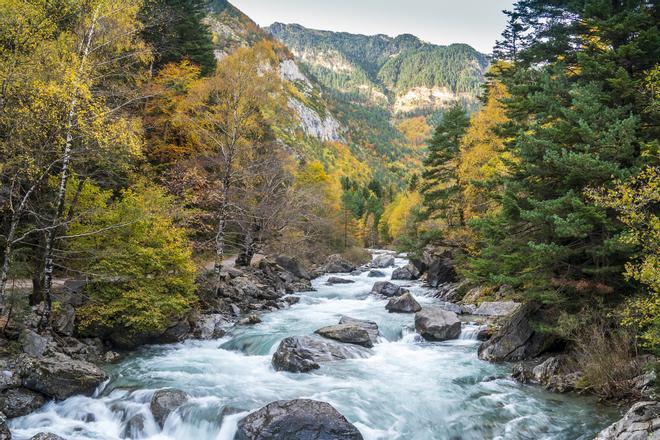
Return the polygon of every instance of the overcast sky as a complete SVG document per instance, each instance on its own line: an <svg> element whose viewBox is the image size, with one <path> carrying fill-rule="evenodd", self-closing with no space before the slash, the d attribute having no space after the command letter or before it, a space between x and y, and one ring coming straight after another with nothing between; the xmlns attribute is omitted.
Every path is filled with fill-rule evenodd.
<svg viewBox="0 0 660 440"><path fill-rule="evenodd" d="M468 43L481 52L490 53L495 42L504 28L506 19L501 10L511 8L514 0L229 0L261 26L267 26L274 22L297 23L310 28L357 33L371 35L380 33L395 36L404 33L411 33L426 41L438 44Z"/></svg>

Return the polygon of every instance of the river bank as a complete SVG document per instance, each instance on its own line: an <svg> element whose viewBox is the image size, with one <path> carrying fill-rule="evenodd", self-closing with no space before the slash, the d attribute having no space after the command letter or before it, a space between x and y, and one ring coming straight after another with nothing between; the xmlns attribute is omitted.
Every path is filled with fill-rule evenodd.
<svg viewBox="0 0 660 440"><path fill-rule="evenodd" d="M414 330L412 314L387 313L387 297L370 293L376 280L389 280L395 270L406 266L406 259L396 258L395 267L378 268L384 277L370 277L368 272L339 275L352 283L327 285L330 273L315 279L311 284L317 291L298 294L296 304L281 310L260 314L258 324L236 326L221 338L204 341L190 340L172 345L148 346L137 350L121 362L106 368L110 379L91 397L75 396L59 403L51 402L36 412L10 422L15 439L27 439L38 432L49 431L67 438L233 438L239 420L251 411L279 399L308 398L328 402L357 427L365 438L475 438L521 438L522 433L535 433L536 438L590 438L618 417L615 410L598 404L594 399L566 394L552 394L538 387L522 385L510 378L508 365L483 362L477 358L477 327L466 315L460 339L438 342L424 341ZM336 324L343 315L377 322L381 336L367 357L324 363L314 372L300 374L274 371L271 358L282 338L312 334L321 327ZM151 403L154 393L162 388L175 388L184 391L190 398L166 419L161 430L152 412ZM424 287L420 281L394 280L395 285L407 285L416 301L423 307L437 306L436 290ZM129 424L137 415L143 422L141 427Z"/></svg>

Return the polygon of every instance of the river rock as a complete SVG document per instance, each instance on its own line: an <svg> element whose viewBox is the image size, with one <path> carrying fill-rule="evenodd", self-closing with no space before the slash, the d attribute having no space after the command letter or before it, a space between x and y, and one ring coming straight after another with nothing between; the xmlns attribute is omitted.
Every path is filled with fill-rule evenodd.
<svg viewBox="0 0 660 440"><path fill-rule="evenodd" d="M417 312L415 316L415 328L425 339L433 341L442 341L452 339L456 339L460 336L461 330L461 323L456 314L437 307L429 307Z"/></svg>
<svg viewBox="0 0 660 440"><path fill-rule="evenodd" d="M37 434L30 438L30 440L67 440L62 437L53 433L43 432Z"/></svg>
<svg viewBox="0 0 660 440"><path fill-rule="evenodd" d="M68 304L63 304L55 315L53 321L53 328L55 332L61 335L67 336L71 336L73 334L75 327L75 309L72 305L67 303Z"/></svg>
<svg viewBox="0 0 660 440"><path fill-rule="evenodd" d="M215 313L217 314L208 314L199 316L195 323L195 327L193 331L194 337L205 340L210 339L215 339L224 336L225 332L223 327L227 322L223 315Z"/></svg>
<svg viewBox="0 0 660 440"><path fill-rule="evenodd" d="M339 324L352 324L357 325L365 329L369 335L372 343L376 343L378 339L379 333L379 328L377 323L373 321L367 320L363 320L350 317L342 315L339 321Z"/></svg>
<svg viewBox="0 0 660 440"><path fill-rule="evenodd" d="M333 254L328 257L325 265L320 268L321 272L330 273L349 273L355 270L355 266L350 262L346 260L338 254Z"/></svg>
<svg viewBox="0 0 660 440"><path fill-rule="evenodd" d="M362 440L363 438L358 429L354 426L329 403L305 399L288 400L275 401L243 418L238 424L235 440L283 440L287 439L306 440Z"/></svg>
<svg viewBox="0 0 660 440"><path fill-rule="evenodd" d="M91 394L107 377L104 371L87 361L75 360L61 353L57 353L51 356L38 359L27 357L21 358L19 369L22 380L22 385L26 388L42 393L49 397L62 400L77 394Z"/></svg>
<svg viewBox="0 0 660 440"><path fill-rule="evenodd" d="M439 302L436 306L448 311L458 314L461 314L463 311L462 307L456 304L449 302Z"/></svg>
<svg viewBox="0 0 660 440"><path fill-rule="evenodd" d="M379 281L374 284L372 288L371 293L375 294L379 294L387 297L398 296L408 292L408 290L399 286L388 281Z"/></svg>
<svg viewBox="0 0 660 440"><path fill-rule="evenodd" d="M142 414L136 414L129 419L126 424L124 428L120 437L126 439L133 439L140 438L145 426L146 421L146 417Z"/></svg>
<svg viewBox="0 0 660 440"><path fill-rule="evenodd" d="M513 301L500 301L490 302L486 301L481 303L477 309L472 313L476 315L491 316L505 316L509 315L515 311L521 304Z"/></svg>
<svg viewBox="0 0 660 440"><path fill-rule="evenodd" d="M11 440L12 436L7 423L7 419L5 415L4 414L0 412L0 440Z"/></svg>
<svg viewBox="0 0 660 440"><path fill-rule="evenodd" d="M370 270L367 275L367 277L374 278L378 278L385 277L386 275L385 273L379 270Z"/></svg>
<svg viewBox="0 0 660 440"><path fill-rule="evenodd" d="M320 368L319 363L352 358L365 357L372 353L369 349L353 344L344 344L328 340L324 338L312 336L294 336L288 337L281 341L272 359L273 366L277 371L300 372L306 372Z"/></svg>
<svg viewBox="0 0 660 440"><path fill-rule="evenodd" d="M21 417L34 411L44 405L46 401L45 397L39 393L23 387L19 387L17 388L10 388L0 392L0 412L4 413L9 418Z"/></svg>
<svg viewBox="0 0 660 440"><path fill-rule="evenodd" d="M329 277L327 281L328 284L348 284L355 283L355 281L353 280L337 277L332 276L334 277Z"/></svg>
<svg viewBox="0 0 660 440"><path fill-rule="evenodd" d="M281 256L276 257L275 262L284 269L298 278L302 279L311 280L311 275L306 269L295 257L291 257L283 255L279 255Z"/></svg>
<svg viewBox="0 0 660 440"><path fill-rule="evenodd" d="M361 326L354 324L344 323L346 324L341 324L323 327L315 331L315 333L323 337L339 341L340 342L354 344L369 348L374 347L370 336L367 330Z"/></svg>
<svg viewBox="0 0 660 440"><path fill-rule="evenodd" d="M385 307L390 313L414 313L419 311L422 309L418 302L414 298L409 292L404 294L397 297L394 297L389 300Z"/></svg>
<svg viewBox="0 0 660 440"><path fill-rule="evenodd" d="M580 373L572 370L568 365L568 358L563 355L559 355L546 358L537 358L527 361L520 362L513 366L511 375L516 380L523 383L529 383L538 384L551 391L560 393L574 391L578 382L581 378Z"/></svg>
<svg viewBox="0 0 660 440"><path fill-rule="evenodd" d="M427 271L427 282L429 286L435 288L444 283L454 283L457 278L451 258L448 256L442 256L434 261L429 267Z"/></svg>
<svg viewBox="0 0 660 440"><path fill-rule="evenodd" d="M633 405L623 418L606 428L597 435L594 440L657 440L660 436L660 402L654 401L643 401Z"/></svg>
<svg viewBox="0 0 660 440"><path fill-rule="evenodd" d="M530 321L536 316L541 306L534 302L529 302L518 308L491 338L480 345L478 353L480 359L497 362L503 361L510 362L530 359L541 354L555 342L555 336L537 331Z"/></svg>
<svg viewBox="0 0 660 440"><path fill-rule="evenodd" d="M395 260L394 256L387 254L382 254L374 257L371 263L371 266L377 268L386 268L391 267L395 265Z"/></svg>
<svg viewBox="0 0 660 440"><path fill-rule="evenodd" d="M238 322L238 324L243 325L254 325L262 322L261 318L255 314L251 314L246 317L242 319Z"/></svg>
<svg viewBox="0 0 660 440"><path fill-rule="evenodd" d="M22 348L23 352L32 357L42 357L45 353L52 339L50 336L42 336L29 329L25 329L20 333L19 342Z"/></svg>
<svg viewBox="0 0 660 440"><path fill-rule="evenodd" d="M394 280L415 280L419 278L421 274L417 267L410 263L405 266L398 268L393 271L391 279Z"/></svg>
<svg viewBox="0 0 660 440"><path fill-rule="evenodd" d="M155 392L151 400L150 407L154 419L158 425L163 426L168 416L177 409L188 401L188 395L183 391L176 389L163 389Z"/></svg>

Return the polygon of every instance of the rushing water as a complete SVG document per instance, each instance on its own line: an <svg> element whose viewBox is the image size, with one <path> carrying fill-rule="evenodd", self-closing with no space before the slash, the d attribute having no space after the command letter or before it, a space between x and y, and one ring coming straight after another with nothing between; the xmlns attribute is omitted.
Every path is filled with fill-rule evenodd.
<svg viewBox="0 0 660 440"><path fill-rule="evenodd" d="M287 309L265 314L262 323L247 327L238 327L222 339L144 348L117 365L108 368L111 379L95 397L76 396L59 403L49 403L40 411L10 422L14 439L27 439L39 432L52 432L69 439L119 439L132 415L143 414L146 418L144 430L128 436L153 440L230 440L234 436L237 421L249 412L277 399L309 398L329 402L358 427L366 439L558 439L589 439L615 418L614 412L587 398L549 393L538 387L521 385L507 377L508 367L480 361L476 354L475 325L465 324L461 339L437 343L424 342L413 330L413 314L388 314L384 308L386 301L368 293L376 280L365 275L344 277L356 280L353 284L325 286L326 276L313 281L317 291L301 294L301 302ZM330 363L311 373L297 374L275 371L269 362L280 340L287 336L310 334L319 327L337 323L341 315L373 320L379 324L382 338L375 346L371 357ZM162 431L157 427L149 410L149 402L154 391L166 387L182 389L194 397L168 418ZM411 291L423 307L436 301L417 283L412 283ZM244 412L222 417L221 412L227 406ZM406 264L405 259L396 259L397 267ZM388 280L393 269L384 269Z"/></svg>

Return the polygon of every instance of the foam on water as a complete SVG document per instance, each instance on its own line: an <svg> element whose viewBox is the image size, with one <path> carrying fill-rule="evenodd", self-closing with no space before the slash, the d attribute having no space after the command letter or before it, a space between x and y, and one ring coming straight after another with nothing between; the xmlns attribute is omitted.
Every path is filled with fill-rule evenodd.
<svg viewBox="0 0 660 440"><path fill-rule="evenodd" d="M266 314L258 325L236 328L225 338L209 341L188 341L178 344L142 348L118 365L107 367L111 378L96 397L77 396L58 403L50 403L37 412L10 422L14 438L22 440L44 431L56 433L68 439L120 439L131 417L140 414L145 418L144 429L128 436L153 440L231 440L235 434L237 422L249 412L277 399L310 398L329 402L354 423L367 440L384 439L588 439L614 419L615 413L586 398L548 393L537 387L521 385L508 378L508 367L480 361L476 354L478 325L464 324L461 339L436 343L425 342L414 330L412 314L390 314L383 308L387 300L368 294L374 282L390 278L393 268L387 268L387 278L369 278L366 273L356 276L339 274L356 283L326 286L327 275L313 281L317 291L301 294L301 301L288 309ZM383 335L370 357L329 363L309 374L278 373L271 367L271 356L280 340L287 336L310 334L319 327L337 323L341 315L376 321ZM150 398L156 390L167 387L179 388L190 394L192 399L168 418L162 431L157 426L149 409ZM437 301L417 282L393 281L409 287L423 308ZM222 409L228 406L245 411L221 418ZM407 263L406 259L396 258L397 268Z"/></svg>

